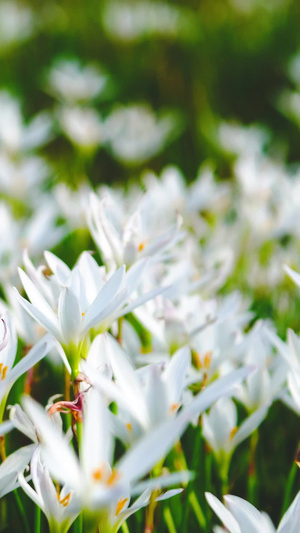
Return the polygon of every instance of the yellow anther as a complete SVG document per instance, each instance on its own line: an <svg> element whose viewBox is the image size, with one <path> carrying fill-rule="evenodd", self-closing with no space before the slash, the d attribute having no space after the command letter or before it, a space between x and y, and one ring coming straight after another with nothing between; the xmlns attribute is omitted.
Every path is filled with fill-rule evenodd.
<svg viewBox="0 0 300 533"><path fill-rule="evenodd" d="M115 515L118 516L120 512L121 512L129 498L122 499L122 497L118 502Z"/></svg>
<svg viewBox="0 0 300 533"><path fill-rule="evenodd" d="M179 408L180 404L178 403L173 403L170 408L171 413L175 412Z"/></svg>
<svg viewBox="0 0 300 533"><path fill-rule="evenodd" d="M211 365L212 353L212 351L209 351L205 353L204 358L204 368L207 370L209 370Z"/></svg>
<svg viewBox="0 0 300 533"><path fill-rule="evenodd" d="M62 499L61 500L58 494L58 499L59 503L65 507L69 504L71 495L71 493L69 493Z"/></svg>
<svg viewBox="0 0 300 533"><path fill-rule="evenodd" d="M140 243L138 247L138 251L140 252L144 249L145 245L145 243Z"/></svg>
<svg viewBox="0 0 300 533"><path fill-rule="evenodd" d="M115 484L115 482L119 479L120 475L119 475L118 471L113 469L110 475L107 480L107 485L110 485L108 486Z"/></svg>
<svg viewBox="0 0 300 533"><path fill-rule="evenodd" d="M82 312L81 315L82 317L85 316L85 312Z"/></svg>
<svg viewBox="0 0 300 533"><path fill-rule="evenodd" d="M230 435L230 440L231 442L237 432L239 430L237 429L239 428L235 427L231 430Z"/></svg>
<svg viewBox="0 0 300 533"><path fill-rule="evenodd" d="M202 363L199 355L196 351L195 353L194 351L193 356L195 363L195 365L197 369L201 369L202 367Z"/></svg>
<svg viewBox="0 0 300 533"><path fill-rule="evenodd" d="M103 473L104 473L102 468L98 468L100 469L96 469L92 474L93 479L96 481L100 481L103 477Z"/></svg>
<svg viewBox="0 0 300 533"><path fill-rule="evenodd" d="M131 431L132 433L132 427L131 423L126 423L126 427L130 433Z"/></svg>
<svg viewBox="0 0 300 533"><path fill-rule="evenodd" d="M7 374L8 366L4 366L3 368L3 363L0 363L0 379L3 380L5 379L6 375Z"/></svg>

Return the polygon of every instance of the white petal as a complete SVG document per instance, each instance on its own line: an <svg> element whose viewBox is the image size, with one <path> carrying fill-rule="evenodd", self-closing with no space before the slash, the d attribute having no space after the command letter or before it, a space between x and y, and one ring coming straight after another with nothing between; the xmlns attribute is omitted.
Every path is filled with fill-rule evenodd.
<svg viewBox="0 0 300 533"><path fill-rule="evenodd" d="M61 340L61 335L58 320L56 316L51 316L43 314L38 308L33 305L19 294L16 288L14 288L15 295L17 299L27 312L41 325L47 330L52 333L59 340Z"/></svg>
<svg viewBox="0 0 300 533"><path fill-rule="evenodd" d="M220 397L232 395L234 391L234 387L238 384L253 371L253 367L244 367L230 373L230 374L218 379L206 388L204 391L200 392L184 410L191 420L195 417L200 415L204 411L213 403L217 401Z"/></svg>
<svg viewBox="0 0 300 533"><path fill-rule="evenodd" d="M226 528L231 533L243 533L243 531L240 527L238 523L231 513L212 493L206 492L205 495L206 499L210 506L217 515L222 522ZM247 533L251 533L248 530Z"/></svg>
<svg viewBox="0 0 300 533"><path fill-rule="evenodd" d="M80 452L81 461L83 469L87 477L87 480L91 482L93 478L93 472L102 468L105 464L110 463L112 459L113 443L109 428L108 412L100 395L95 389L90 388L85 397L85 402L83 416L83 435L82 444Z"/></svg>
<svg viewBox="0 0 300 533"><path fill-rule="evenodd" d="M47 316L52 322L56 322L56 316L53 310L45 299L39 291L35 286L31 280L23 270L19 268L18 270L21 281L29 299L33 306L37 308L42 314Z"/></svg>
<svg viewBox="0 0 300 533"><path fill-rule="evenodd" d="M58 282L63 286L65 286L71 273L71 271L67 265L59 258L51 252L45 250L44 255L50 269L53 273Z"/></svg>
<svg viewBox="0 0 300 533"><path fill-rule="evenodd" d="M58 311L58 317L63 337L63 342L67 345L72 342L75 344L77 344L79 340L79 333L82 317L80 305L77 297L69 287L65 287L62 291L59 298Z"/></svg>
<svg viewBox="0 0 300 533"><path fill-rule="evenodd" d="M54 426L42 407L31 398L25 396L22 403L25 410L31 418L35 421L38 432L42 442L43 452L43 456L47 466L57 480L68 484L72 487L78 490L81 486L81 478L78 460L72 448L67 443L56 427Z"/></svg>
<svg viewBox="0 0 300 533"><path fill-rule="evenodd" d="M123 282L125 274L125 264L117 270L107 282L92 303L87 309L84 317L82 326L85 331L88 326L89 330L92 326L90 324L94 325L98 322L95 322L95 318L100 315L116 296Z"/></svg>
<svg viewBox="0 0 300 533"><path fill-rule="evenodd" d="M248 533L261 533L262 529L261 530L262 515L253 505L239 497L230 495L224 497L226 504L238 522L241 528L245 529Z"/></svg>
<svg viewBox="0 0 300 533"><path fill-rule="evenodd" d="M188 422L185 418L178 416L177 418L170 420L156 428L152 431L140 439L126 454L120 461L117 468L124 477L130 482L135 481L149 472L159 461L165 457L175 443L180 437L186 427Z"/></svg>
<svg viewBox="0 0 300 533"><path fill-rule="evenodd" d="M232 439L231 443L234 448L244 440L250 436L258 427L262 421L266 416L270 405L267 405L262 407L257 410L245 420L236 433Z"/></svg>

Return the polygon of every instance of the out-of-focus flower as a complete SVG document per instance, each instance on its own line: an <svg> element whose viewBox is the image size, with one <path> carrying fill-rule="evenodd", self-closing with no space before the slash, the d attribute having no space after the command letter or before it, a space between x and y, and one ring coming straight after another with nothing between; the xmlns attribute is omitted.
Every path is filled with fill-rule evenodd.
<svg viewBox="0 0 300 533"><path fill-rule="evenodd" d="M89 151L93 151L98 148L103 138L103 125L97 111L91 108L75 107L64 107L60 109L59 116L60 125L64 133L74 145L81 149Z"/></svg>
<svg viewBox="0 0 300 533"><path fill-rule="evenodd" d="M187 10L181 7L162 2L158 2L152 3L146 0L142 0L137 4L130 2L122 2L116 1L106 2L103 19L104 27L109 36L118 40L132 42L154 37L160 36L164 38L190 40L194 36L195 25L194 14Z"/></svg>
<svg viewBox="0 0 300 533"><path fill-rule="evenodd" d="M40 147L48 141L51 133L52 121L49 114L45 111L38 114L26 125L24 124L19 102L8 93L4 91L0 91L0 146L8 152L15 152L28 151Z"/></svg>
<svg viewBox="0 0 300 533"><path fill-rule="evenodd" d="M251 531L251 533L298 533L299 527L300 497L300 493L298 493L294 500L282 518L276 530L270 518L266 513L258 511L253 505L239 497L230 495L224 496L225 506L211 493L206 493L206 498L209 504L225 526L229 533L247 533Z"/></svg>
<svg viewBox="0 0 300 533"><path fill-rule="evenodd" d="M37 194L41 194L41 186L45 181L49 174L49 168L45 161L41 158L36 156L31 156L22 158L17 161L13 160L4 152L0 154L0 191L13 198L17 198L21 201L26 203L30 207Z"/></svg>
<svg viewBox="0 0 300 533"><path fill-rule="evenodd" d="M63 486L58 492L51 478L48 470L43 463L41 456L41 449L38 445L33 455L30 464L30 472L34 487L34 490L25 479L23 472L19 472L18 479L19 483L23 490L44 513L48 520L50 531L61 533L66 533L78 514L80 509L72 490L68 486Z"/></svg>
<svg viewBox="0 0 300 533"><path fill-rule="evenodd" d="M74 104L91 100L100 95L106 88L108 80L108 76L102 72L96 65L81 65L79 61L75 59L61 59L55 62L48 74L48 84L50 92L59 99L69 104Z"/></svg>
<svg viewBox="0 0 300 533"><path fill-rule="evenodd" d="M251 415L238 427L237 424L237 410L233 401L228 398L222 398L216 402L210 410L209 414L203 414L203 436L211 448L218 463L221 473L227 474L232 455L235 449L242 441L246 439L255 431L267 414L269 405L260 408Z"/></svg>
<svg viewBox="0 0 300 533"><path fill-rule="evenodd" d="M29 38L34 33L34 20L33 13L30 8L12 0L4 0L0 6L0 49L2 48L5 50Z"/></svg>
<svg viewBox="0 0 300 533"><path fill-rule="evenodd" d="M6 401L8 394L12 386L19 377L30 369L46 355L50 351L53 346L53 341L50 335L44 336L14 367L13 365L15 360L17 348L17 336L11 318L8 314L5 318L3 318L0 324L5 330L5 344L3 341L0 353L0 420L2 420Z"/></svg>
<svg viewBox="0 0 300 533"><path fill-rule="evenodd" d="M101 200L94 194L91 195L89 205L87 209L88 224L92 235L100 251L103 262L110 267L114 265L119 266L124 263L130 265L134 263L139 259L143 257L149 257L153 260L163 260L164 253L183 237L183 233L179 231L181 220L177 220L171 227L164 228L160 228L160 233L157 233L158 227L149 225L149 214L147 210L147 202L142 202L127 221L123 219L121 209L118 217L117 202L107 193Z"/></svg>
<svg viewBox="0 0 300 533"><path fill-rule="evenodd" d="M19 473L24 471L28 464L36 447L35 443L27 446L22 447L10 455L1 463L0 468L0 497L2 497L20 486L18 481L18 477Z"/></svg>
<svg viewBox="0 0 300 533"><path fill-rule="evenodd" d="M172 138L180 133L180 125L175 114L170 112L161 113L157 116L148 106L138 104L125 107L119 107L112 111L104 123L103 130L104 138L112 152L114 156L122 162L130 164L141 164L160 152Z"/></svg>

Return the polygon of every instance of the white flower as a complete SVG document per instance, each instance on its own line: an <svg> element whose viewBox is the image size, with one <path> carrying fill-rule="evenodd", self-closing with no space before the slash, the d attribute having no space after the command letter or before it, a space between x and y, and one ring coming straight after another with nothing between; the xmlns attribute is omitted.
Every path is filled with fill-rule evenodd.
<svg viewBox="0 0 300 533"><path fill-rule="evenodd" d="M149 365L136 372L131 365L126 354L110 334L102 334L98 339L97 345L102 361L111 366L114 378L114 382L92 366L88 355L87 362L83 361L81 368L90 381L99 391L107 394L110 399L118 403L118 415L113 417L113 424L118 435L127 443L137 439L143 433L148 431L175 416L181 405L183 392L187 384L187 377L191 364L190 350L186 347L176 352L165 367L158 365Z"/></svg>
<svg viewBox="0 0 300 533"><path fill-rule="evenodd" d="M18 476L19 473L24 471L28 464L36 447L35 443L24 447L23 447L11 454L1 463L0 468L0 498L19 487Z"/></svg>
<svg viewBox="0 0 300 533"><path fill-rule="evenodd" d="M54 531L57 533L66 533L79 513L79 508L78 503L74 497L73 491L64 485L58 492L51 478L48 470L43 463L41 456L41 449L39 445L33 454L30 464L30 472L34 487L34 490L25 479L22 471L18 474L18 482L24 491L45 514L49 523L50 531Z"/></svg>
<svg viewBox="0 0 300 533"><path fill-rule="evenodd" d="M82 437L80 445L79 458L75 455L74 451L54 425L41 407L29 397L24 397L23 404L26 411L35 422L40 437L42 448L42 457L53 478L68 486L74 493L79 502L80 508L111 514L115 518L122 508L122 502L132 494L137 494L149 488L156 487L163 487L173 483L177 483L190 477L188 472L152 479L147 482L138 483L169 451L187 425L187 420L182 417L168 421L143 438L120 459L116 465L112 467L112 462L114 443L109 424L108 411L104 406L101 397L93 388L86 393L86 399L83 412L83 420Z"/></svg>
<svg viewBox="0 0 300 533"><path fill-rule="evenodd" d="M56 61L49 72L48 77L49 91L59 98L71 104L93 99L103 92L106 88L108 79L107 75L100 71L98 67L91 65L82 66L77 59L68 60L64 58Z"/></svg>
<svg viewBox="0 0 300 533"><path fill-rule="evenodd" d="M103 126L96 110L89 108L83 108L73 106L75 107L64 107L60 109L59 116L59 120L63 131L73 144L82 149L93 150L99 146L103 137Z"/></svg>
<svg viewBox="0 0 300 533"><path fill-rule="evenodd" d="M135 104L130 106L117 108L109 115L104 124L104 135L114 156L123 162L131 164L140 164L149 159L161 151L167 143L178 130L177 119L174 113L166 113L156 116L150 108L144 105Z"/></svg>
<svg viewBox="0 0 300 533"><path fill-rule="evenodd" d="M211 493L206 493L206 498L209 504L225 526L229 533L254 533L298 533L299 529L300 493L298 493L291 505L282 518L276 530L271 520L267 514L263 512L259 512L253 505L239 497L230 495L224 496L226 507Z"/></svg>
<svg viewBox="0 0 300 533"><path fill-rule="evenodd" d="M203 414L203 436L210 446L220 466L225 464L229 465L232 455L236 447L244 440L249 437L252 432L254 432L265 417L268 411L268 405L260 408L251 415L238 427L237 422L237 410L233 401L229 398L220 398L213 406L210 410L209 414Z"/></svg>
<svg viewBox="0 0 300 533"><path fill-rule="evenodd" d="M16 291L16 295L20 302L30 315L47 330L53 334L72 358L71 367L75 373L78 369L79 358L78 347L92 328L102 331L108 329L114 320L128 313L146 301L164 290L164 288L155 289L144 294L127 304L129 298L139 283L147 262L142 259L133 266L126 272L125 265L121 266L106 282L105 268L99 266L92 256L87 252L82 253L72 272L67 265L52 253L45 251L45 257L52 274L46 277L43 272L43 267L36 270L26 255L24 260L29 276L23 270L19 269L20 278L29 298L30 302L24 298Z"/></svg>
<svg viewBox="0 0 300 533"><path fill-rule="evenodd" d="M46 355L50 351L53 346L52 338L48 335L45 336L13 367L17 349L17 339L15 329L12 322L11 317L8 315L2 319L1 326L5 328L7 337L0 351L0 420L2 420L4 410L7 396L12 386L19 377L30 369Z"/></svg>
<svg viewBox="0 0 300 533"><path fill-rule="evenodd" d="M0 94L0 137L1 145L9 152L14 152L31 150L44 144L49 140L52 122L47 112L43 112L35 116L28 125L24 125L19 102L3 90Z"/></svg>
<svg viewBox="0 0 300 533"><path fill-rule="evenodd" d="M103 261L108 265L115 265L119 266L124 263L128 265L132 264L142 257L151 257L151 260L163 260L165 252L175 244L183 237L183 233L178 231L182 220L179 219L171 226L165 228L153 226L150 220L151 216L148 210L147 198L144 197L131 216L124 220L123 213L118 207L120 202L116 200L107 191L100 200L95 194L91 194L89 205L87 209L88 224L93 238L100 251Z"/></svg>

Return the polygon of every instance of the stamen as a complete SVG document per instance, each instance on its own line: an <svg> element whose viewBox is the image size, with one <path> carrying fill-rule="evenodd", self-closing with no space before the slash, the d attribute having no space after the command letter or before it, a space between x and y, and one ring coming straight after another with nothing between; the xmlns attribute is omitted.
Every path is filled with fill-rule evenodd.
<svg viewBox="0 0 300 533"><path fill-rule="evenodd" d="M103 477L103 468L98 468L100 469L96 469L92 474L93 479L96 481L100 481Z"/></svg>
<svg viewBox="0 0 300 533"><path fill-rule="evenodd" d="M204 366L206 370L209 370L211 365L212 353L212 351L209 351L205 353L204 358Z"/></svg>
<svg viewBox="0 0 300 533"><path fill-rule="evenodd" d="M108 479L107 480L107 485L111 485L115 484L115 483L120 477L120 473L119 475L118 471L113 469Z"/></svg>
<svg viewBox="0 0 300 533"><path fill-rule="evenodd" d="M180 406L180 404L178 403L173 403L170 408L170 412L173 413L178 410L178 409Z"/></svg>
<svg viewBox="0 0 300 533"><path fill-rule="evenodd" d="M81 315L82 317L85 316L85 312L82 312Z"/></svg>
<svg viewBox="0 0 300 533"><path fill-rule="evenodd" d="M140 252L144 249L145 245L145 243L140 243L138 247L138 251Z"/></svg>
<svg viewBox="0 0 300 533"><path fill-rule="evenodd" d="M130 433L131 431L132 433L132 427L131 423L126 423L126 427Z"/></svg>
<svg viewBox="0 0 300 533"><path fill-rule="evenodd" d="M122 497L118 502L115 515L118 516L120 512L121 512L129 498L122 499Z"/></svg>
<svg viewBox="0 0 300 533"><path fill-rule="evenodd" d="M69 493L62 499L58 499L59 503L63 505L65 507L69 504L71 495L71 493Z"/></svg>
<svg viewBox="0 0 300 533"><path fill-rule="evenodd" d="M235 427L231 430L230 435L230 440L231 442L237 432L238 431L238 427Z"/></svg>
<svg viewBox="0 0 300 533"><path fill-rule="evenodd" d="M7 374L8 366L4 366L3 368L3 363L0 363L0 379L3 380L5 379L6 375Z"/></svg>

